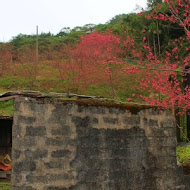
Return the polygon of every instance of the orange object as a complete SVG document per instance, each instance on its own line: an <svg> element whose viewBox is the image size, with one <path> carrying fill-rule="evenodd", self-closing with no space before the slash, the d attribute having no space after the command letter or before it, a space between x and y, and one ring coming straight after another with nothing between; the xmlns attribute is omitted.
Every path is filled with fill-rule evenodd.
<svg viewBox="0 0 190 190"><path fill-rule="evenodd" d="M11 165L9 166L5 166L4 164L0 163L0 170L7 171L11 170Z"/></svg>
<svg viewBox="0 0 190 190"><path fill-rule="evenodd" d="M7 153L6 155L0 155L0 163L4 165L5 166L10 166L12 162L10 157Z"/></svg>

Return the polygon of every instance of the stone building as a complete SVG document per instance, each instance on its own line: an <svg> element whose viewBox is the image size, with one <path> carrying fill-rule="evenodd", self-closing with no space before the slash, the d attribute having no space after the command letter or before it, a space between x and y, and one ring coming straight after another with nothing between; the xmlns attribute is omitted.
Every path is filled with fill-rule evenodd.
<svg viewBox="0 0 190 190"><path fill-rule="evenodd" d="M97 99L88 97L76 96L75 100L68 100L59 95L54 96L40 95L25 95L19 94L14 101L14 111L12 141L12 190L178 190L185 190L185 183L182 169L177 165L176 152L176 147L177 143L176 136L175 118L170 111L163 111L158 108L145 105L125 104L119 104L101 99Z"/></svg>

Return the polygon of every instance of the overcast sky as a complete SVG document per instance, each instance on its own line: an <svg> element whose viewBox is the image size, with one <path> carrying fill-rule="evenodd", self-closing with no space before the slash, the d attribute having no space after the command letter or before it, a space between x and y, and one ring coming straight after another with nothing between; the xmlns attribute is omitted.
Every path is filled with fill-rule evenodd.
<svg viewBox="0 0 190 190"><path fill-rule="evenodd" d="M133 12L137 5L142 7L146 7L146 0L0 0L0 41L3 42L10 40L12 37L17 35L21 33L24 34L34 34L36 29L37 24L39 27L39 33L44 32L50 32L55 34L59 32L63 27L69 27L82 26L89 23L97 24L106 22L116 15L120 14Z"/></svg>

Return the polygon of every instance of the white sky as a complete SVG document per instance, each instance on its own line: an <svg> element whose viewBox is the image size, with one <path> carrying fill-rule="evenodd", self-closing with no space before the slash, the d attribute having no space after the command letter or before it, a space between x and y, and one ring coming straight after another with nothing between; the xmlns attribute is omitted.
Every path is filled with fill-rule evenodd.
<svg viewBox="0 0 190 190"><path fill-rule="evenodd" d="M0 41L3 42L10 40L12 37L17 35L21 33L24 34L34 34L36 29L36 25L40 26L39 27L39 33L44 32L50 32L55 34L59 32L63 27L69 27L82 26L90 23L97 24L106 22L116 15L120 14L133 12L136 7L136 5L140 5L142 7L146 7L146 0L0 0Z"/></svg>

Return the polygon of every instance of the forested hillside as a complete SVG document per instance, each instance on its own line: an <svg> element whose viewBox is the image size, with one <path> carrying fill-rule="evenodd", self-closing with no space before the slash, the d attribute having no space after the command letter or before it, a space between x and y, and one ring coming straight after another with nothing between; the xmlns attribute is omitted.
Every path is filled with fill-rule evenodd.
<svg viewBox="0 0 190 190"><path fill-rule="evenodd" d="M187 0L166 0L163 4L161 0L148 0L148 9L135 13L117 15L104 24L87 24L81 27L78 26L72 29L68 27L63 27L58 34L46 33L42 33L38 36L21 34L15 37L9 42L0 44L0 91L27 89L33 90L62 92L84 94L100 96L123 101L146 102L153 105L160 105L166 108L174 104L185 109L190 106L189 99L189 92L186 79L188 72L190 57L190 2Z"/></svg>

